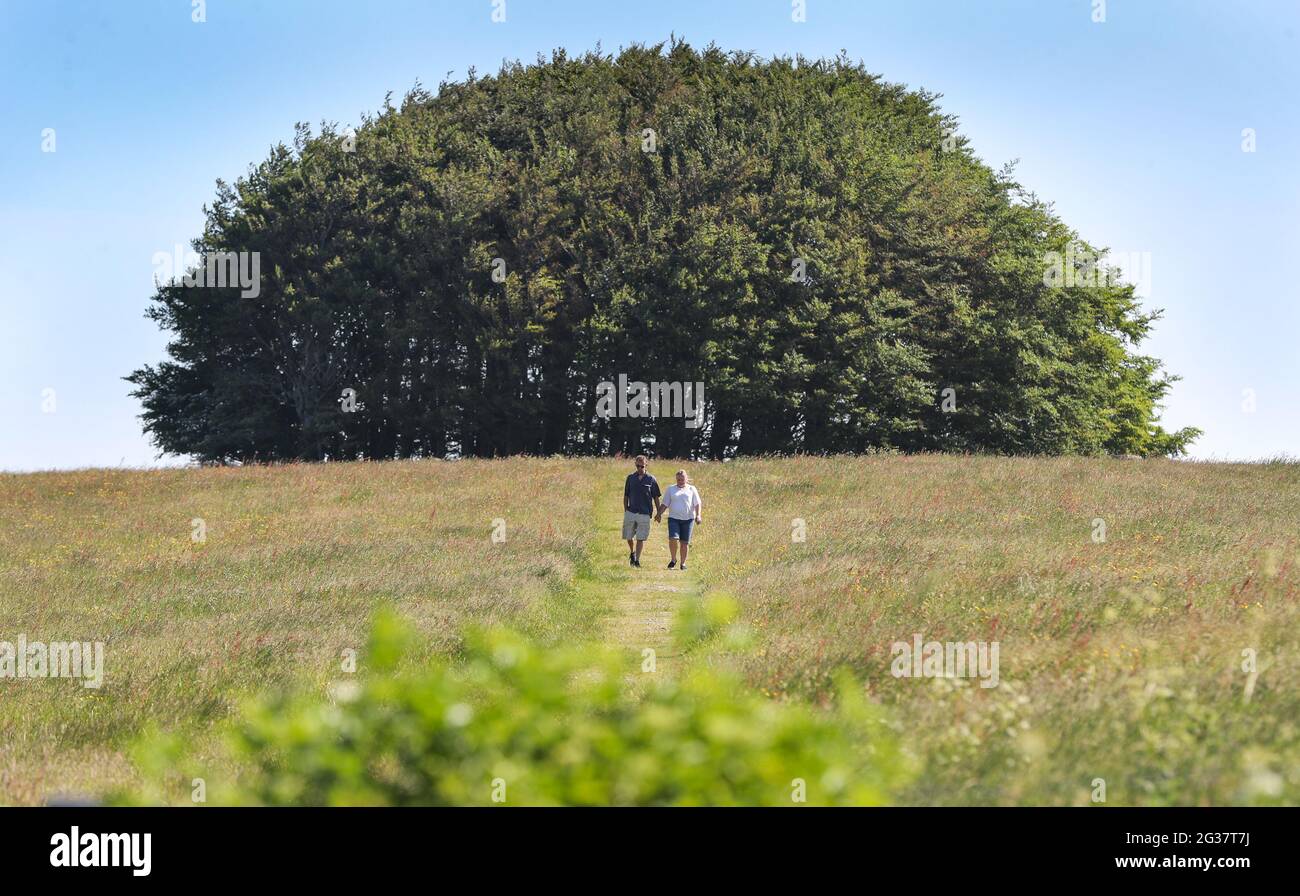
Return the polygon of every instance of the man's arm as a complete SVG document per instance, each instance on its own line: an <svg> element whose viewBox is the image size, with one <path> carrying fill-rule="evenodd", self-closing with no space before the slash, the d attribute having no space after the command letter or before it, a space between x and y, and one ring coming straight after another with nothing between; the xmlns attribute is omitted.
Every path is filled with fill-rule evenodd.
<svg viewBox="0 0 1300 896"><path fill-rule="evenodd" d="M625 486L623 498L623 510L626 512L630 510L630 505L631 485L629 480L625 480Z"/></svg>

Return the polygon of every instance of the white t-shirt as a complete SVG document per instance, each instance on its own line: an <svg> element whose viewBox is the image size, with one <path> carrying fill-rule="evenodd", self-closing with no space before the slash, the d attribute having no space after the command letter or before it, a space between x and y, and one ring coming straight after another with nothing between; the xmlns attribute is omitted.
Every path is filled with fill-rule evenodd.
<svg viewBox="0 0 1300 896"><path fill-rule="evenodd" d="M697 512L702 506L699 494L695 487L689 484L680 488L674 483L665 491L663 499L668 508L667 512L670 518L682 520L694 519Z"/></svg>

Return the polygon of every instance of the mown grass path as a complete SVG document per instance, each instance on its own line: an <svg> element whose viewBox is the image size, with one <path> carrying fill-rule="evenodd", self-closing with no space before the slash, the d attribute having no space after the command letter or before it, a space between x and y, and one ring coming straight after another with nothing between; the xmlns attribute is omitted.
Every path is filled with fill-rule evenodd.
<svg viewBox="0 0 1300 896"><path fill-rule="evenodd" d="M700 586L692 572L666 568L669 558L666 522L652 524L651 535L644 548L639 569L629 566L626 542L621 539L622 514L621 505L623 484L627 471L618 469L601 479L593 516L600 522L591 551L594 578L608 598L602 640L627 654L630 675L644 674L645 649L654 650L655 674L677 672L677 649L672 637L673 621L681 602L699 594Z"/></svg>

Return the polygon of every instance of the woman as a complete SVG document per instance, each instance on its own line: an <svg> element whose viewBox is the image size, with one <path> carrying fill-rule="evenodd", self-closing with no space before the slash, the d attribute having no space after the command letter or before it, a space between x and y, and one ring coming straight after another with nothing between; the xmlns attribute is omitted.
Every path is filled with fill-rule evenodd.
<svg viewBox="0 0 1300 896"><path fill-rule="evenodd" d="M681 564L680 569L686 570L690 539L693 526L702 522L701 515L702 506L700 496L696 488L689 483L685 469L676 472L676 484L669 487L663 495L663 503L657 516L656 521L661 517L665 509L668 513L668 535L671 554L672 558L668 565L669 570L676 567L678 560L678 547L680 543Z"/></svg>

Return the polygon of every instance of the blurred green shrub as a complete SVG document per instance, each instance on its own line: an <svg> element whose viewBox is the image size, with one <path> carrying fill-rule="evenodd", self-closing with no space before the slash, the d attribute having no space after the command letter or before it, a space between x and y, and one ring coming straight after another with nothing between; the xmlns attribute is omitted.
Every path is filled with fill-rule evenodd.
<svg viewBox="0 0 1300 896"><path fill-rule="evenodd" d="M855 684L844 677L832 709L771 701L746 690L730 673L699 670L677 681L652 673L644 687L629 688L627 659L590 648L544 649L509 631L471 633L463 657L414 670L402 661L411 638L402 622L386 614L375 621L366 667L355 677L330 688L330 700L302 696L265 699L248 706L232 728L237 775L212 777L211 803L281 805L711 805L884 804L905 781L905 765L890 734ZM154 737L139 754L140 763L156 777L188 782L195 767L182 759L178 741ZM704 611L709 624L685 626L706 631L724 622L724 607ZM157 801L159 790L119 797L126 802Z"/></svg>

